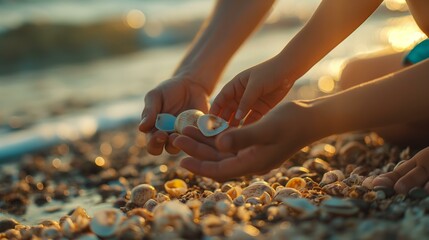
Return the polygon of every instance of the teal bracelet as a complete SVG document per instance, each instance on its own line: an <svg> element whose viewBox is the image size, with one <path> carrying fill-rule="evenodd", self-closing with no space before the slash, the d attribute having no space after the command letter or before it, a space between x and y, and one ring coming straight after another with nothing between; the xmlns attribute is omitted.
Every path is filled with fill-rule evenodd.
<svg viewBox="0 0 429 240"><path fill-rule="evenodd" d="M425 39L427 40L424 40L418 44L407 54L403 60L403 64L404 66L408 66L414 64L415 64L428 58L429 58L429 39Z"/></svg>

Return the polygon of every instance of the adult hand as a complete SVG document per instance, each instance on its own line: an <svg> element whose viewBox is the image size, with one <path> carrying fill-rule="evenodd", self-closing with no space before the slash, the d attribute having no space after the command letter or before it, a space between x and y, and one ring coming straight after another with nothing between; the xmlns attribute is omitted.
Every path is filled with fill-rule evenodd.
<svg viewBox="0 0 429 240"><path fill-rule="evenodd" d="M161 154L164 148L172 155L181 151L171 144L177 134L169 134L163 131L160 131L154 128L156 120L157 114L162 113L169 113L176 116L181 112L188 109L198 109L204 112L207 112L209 107L209 94L205 88L198 82L194 81L189 77L176 76L164 82L154 89L148 92L145 98L145 106L142 113L142 120L139 126L139 130L147 134L149 141L148 139L147 149L150 154L157 155Z"/></svg>
<svg viewBox="0 0 429 240"><path fill-rule="evenodd" d="M222 133L215 138L208 138L203 136L196 128L188 127L184 129L184 135L177 136L173 144L191 156L182 159L181 166L199 175L209 177L219 181L225 181L231 178L254 174L262 174L280 166L283 162L303 147L312 142L315 137L312 131L307 131L306 119L302 113L300 106L293 103L288 103L280 108L276 108L259 121L240 128L232 128Z"/></svg>

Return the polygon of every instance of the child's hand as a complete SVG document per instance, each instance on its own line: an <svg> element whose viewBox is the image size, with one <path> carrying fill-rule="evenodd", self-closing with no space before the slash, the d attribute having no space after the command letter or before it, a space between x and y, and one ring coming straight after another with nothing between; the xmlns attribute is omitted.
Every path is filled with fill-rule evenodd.
<svg viewBox="0 0 429 240"><path fill-rule="evenodd" d="M162 153L164 146L168 152L173 154L180 151L171 144L177 134L169 134L154 128L157 114L162 113L168 113L176 115L187 109L198 109L204 112L208 111L209 104L208 100L210 96L202 85L187 78L178 77L174 77L171 79L164 82L154 89L147 93L145 97L145 107L142 113L142 120L139 126L139 130L151 135L147 145L147 149L150 154L157 155Z"/></svg>
<svg viewBox="0 0 429 240"><path fill-rule="evenodd" d="M293 82L285 78L283 63L276 57L242 72L232 79L229 83L225 85L215 99L210 110L211 113L219 116L227 120L231 120L231 125L235 125L242 119L250 112L245 121L245 124L251 123L259 119L271 109L280 101L281 101L291 88Z"/></svg>
<svg viewBox="0 0 429 240"><path fill-rule="evenodd" d="M259 121L241 128L233 128L221 134L215 138L208 138L203 136L196 128L188 127L184 129L184 135L180 135L174 140L173 144L191 156L181 160L181 166L199 175L210 177L218 181L225 181L231 178L252 174L261 174L269 171L279 166L292 155L303 147L312 142L314 132L309 130L307 123L312 122L302 114L302 108L297 104L291 102L272 111Z"/></svg>

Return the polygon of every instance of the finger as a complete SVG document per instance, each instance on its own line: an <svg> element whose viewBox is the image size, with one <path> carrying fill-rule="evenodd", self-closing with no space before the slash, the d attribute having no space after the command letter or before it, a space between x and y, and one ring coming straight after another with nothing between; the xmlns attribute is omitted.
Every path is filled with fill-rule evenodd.
<svg viewBox="0 0 429 240"><path fill-rule="evenodd" d="M156 118L158 113L160 113L162 106L162 97L159 91L153 90L147 93L145 97L145 106L141 116L143 118L142 119L139 125L139 130L143 132L148 132L152 129L155 124Z"/></svg>
<svg viewBox="0 0 429 240"><path fill-rule="evenodd" d="M179 135L175 140L173 143L177 148L181 149L186 153L194 158L200 159L204 159L206 161L217 161L221 160L221 159L217 151L212 147L203 143L201 143L187 136L183 135Z"/></svg>
<svg viewBox="0 0 429 240"><path fill-rule="evenodd" d="M264 150L252 147L245 150L243 154L236 156L224 159L220 161L203 161L190 157L181 160L181 166L187 169L196 174L212 178L219 181L225 181L232 178L255 173L268 170L268 166L264 160L267 156L272 158L277 152L272 148L267 148Z"/></svg>
<svg viewBox="0 0 429 240"><path fill-rule="evenodd" d="M250 146L252 145L265 144L269 143L275 140L276 136L274 136L275 132L271 131L269 126L267 127L265 123L258 122L250 125L245 126L241 128L232 128L220 134L215 140L216 146L219 150L229 152L235 152Z"/></svg>
<svg viewBox="0 0 429 240"><path fill-rule="evenodd" d="M422 167L418 165L410 171L397 181L397 182L394 186L395 191L398 193L407 194L411 188L423 186L429 179L429 176L427 171Z"/></svg>
<svg viewBox="0 0 429 240"><path fill-rule="evenodd" d="M173 134L170 134L166 145L165 146L166 151L171 154L176 154L180 152L180 149L174 146L173 143L175 139L180 135L176 133L171 133Z"/></svg>
<svg viewBox="0 0 429 240"><path fill-rule="evenodd" d="M162 152L164 148L165 143L168 141L168 134L165 132L161 131L157 131L153 133L147 145L147 152L153 155L160 155Z"/></svg>
<svg viewBox="0 0 429 240"><path fill-rule="evenodd" d="M201 143L203 143L212 147L215 148L215 138L213 137L207 137L203 135L199 129L193 126L188 126L183 129L183 135L185 135Z"/></svg>
<svg viewBox="0 0 429 240"><path fill-rule="evenodd" d="M259 112L251 110L251 111L247 117L246 117L243 125L247 125L253 123L262 118L263 115Z"/></svg>
<svg viewBox="0 0 429 240"><path fill-rule="evenodd" d="M253 105L256 103L261 94L260 94L262 90L259 86L255 86L255 82L250 79L249 78L247 85L243 94L239 102L239 104L236 113L235 118L239 120L243 119L248 113Z"/></svg>
<svg viewBox="0 0 429 240"><path fill-rule="evenodd" d="M241 98L243 93L245 89L241 83L240 82L241 74L235 76L232 80L225 85L220 92L215 98L211 107L210 112L211 113L215 115L219 115L225 108L229 107L232 102L235 106L234 107L234 112L237 105L238 107L237 102Z"/></svg>
<svg viewBox="0 0 429 240"><path fill-rule="evenodd" d="M382 186L386 187L393 188L396 183L399 179L410 171L416 166L416 162L413 160L409 160L400 165L391 172L384 174L381 175L375 178L373 182L374 186Z"/></svg>

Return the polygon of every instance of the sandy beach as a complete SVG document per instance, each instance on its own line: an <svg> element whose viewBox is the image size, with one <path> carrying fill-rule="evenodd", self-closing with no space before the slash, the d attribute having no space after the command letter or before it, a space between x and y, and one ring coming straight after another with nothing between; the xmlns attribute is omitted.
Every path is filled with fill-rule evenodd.
<svg viewBox="0 0 429 240"><path fill-rule="evenodd" d="M420 188L414 188L407 194L397 194L391 189L371 186L374 177L392 170L415 154L415 149L389 144L372 132L357 132L331 136L302 149L277 169L260 176L246 176L221 183L195 175L177 166L184 154L152 156L147 153L145 135L137 131L144 94L169 77L184 53L197 28L212 6L212 1L189 1L180 4L174 12L169 1L146 1L146 5L127 0L122 7L113 2L101 8L98 17L90 13L99 3L89 1L86 11L69 2L68 9L75 9L79 17L73 18L65 14L63 6L46 1L38 5L21 5L2 2L7 19L0 22L0 37L6 35L25 22L31 22L34 16L45 16L47 10L55 10L45 27L60 23L88 27L118 16L125 17L133 10L142 9L148 25L132 30L139 40L131 52L104 52L93 55L82 61L71 58L61 58L59 65L48 62L38 65L27 59L26 65L19 61L15 67L20 70L0 74L0 239L295 239L424 239L428 234L429 194ZM401 8L402 4L391 1L381 7L355 32L297 81L285 100L308 99L336 92L339 71L349 58L357 55L390 48L400 51L409 47L421 37L408 12ZM228 65L214 94L240 71L267 59L280 51L303 25L319 2L280 1L264 26L249 39ZM147 27L154 23L163 23L164 34L154 35ZM186 15L186 10L191 5L197 9ZM185 31L186 36L170 34Z"/></svg>

